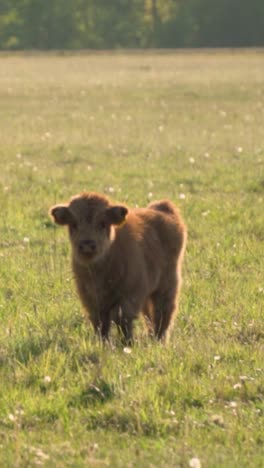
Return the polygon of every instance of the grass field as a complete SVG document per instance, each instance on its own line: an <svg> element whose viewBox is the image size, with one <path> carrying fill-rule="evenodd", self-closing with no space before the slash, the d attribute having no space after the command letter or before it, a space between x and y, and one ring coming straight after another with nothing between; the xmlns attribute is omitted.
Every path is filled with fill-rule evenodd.
<svg viewBox="0 0 264 468"><path fill-rule="evenodd" d="M105 467L200 467L251 467L264 467L264 457L264 329L263 325L264 293L263 273L264 217L264 68L263 52L244 52L113 54L70 56L0 56L0 233L0 467ZM136 344L130 352L119 345L114 332L111 346L103 346L94 338L92 330L85 322L72 278L67 232L53 225L47 214L50 206L84 189L105 192L115 200L142 207L150 200L168 197L178 203L188 227L189 238L184 267L184 282L178 315L169 345L165 347L149 340L140 321L136 328Z"/></svg>

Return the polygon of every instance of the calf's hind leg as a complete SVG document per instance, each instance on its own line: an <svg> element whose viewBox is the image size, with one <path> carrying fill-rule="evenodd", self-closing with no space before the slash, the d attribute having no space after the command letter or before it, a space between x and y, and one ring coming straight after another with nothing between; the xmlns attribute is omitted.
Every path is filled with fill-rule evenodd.
<svg viewBox="0 0 264 468"><path fill-rule="evenodd" d="M153 294L152 299L153 303L154 323L154 334L157 339L166 341L168 337L169 328L172 323L174 314L175 314L177 306L176 295L176 289L175 287L169 290L158 290Z"/></svg>
<svg viewBox="0 0 264 468"><path fill-rule="evenodd" d="M142 310L143 312L143 317L144 317L148 332L148 336L153 337L154 333L153 314L153 307L152 302L149 298L145 303Z"/></svg>

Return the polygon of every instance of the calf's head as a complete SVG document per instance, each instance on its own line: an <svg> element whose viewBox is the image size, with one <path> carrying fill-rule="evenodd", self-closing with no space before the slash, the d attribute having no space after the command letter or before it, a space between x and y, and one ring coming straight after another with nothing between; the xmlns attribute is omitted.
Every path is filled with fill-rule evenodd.
<svg viewBox="0 0 264 468"><path fill-rule="evenodd" d="M83 265L88 265L102 258L107 252L115 238L116 232L116 227L122 224L125 220L128 211L126 207L122 205L112 205L105 196L94 193L83 193L72 198L69 204L55 205L50 209L50 213L56 223L60 225L67 225L69 229L69 234L74 257L77 262Z"/></svg>

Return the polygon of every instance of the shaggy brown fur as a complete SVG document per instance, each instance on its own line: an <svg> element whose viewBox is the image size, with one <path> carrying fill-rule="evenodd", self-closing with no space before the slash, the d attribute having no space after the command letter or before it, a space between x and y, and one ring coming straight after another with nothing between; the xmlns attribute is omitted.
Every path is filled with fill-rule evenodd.
<svg viewBox="0 0 264 468"><path fill-rule="evenodd" d="M123 334L124 340L129 344L132 340L132 328L133 322L142 310L148 324L150 333L158 339L166 339L177 306L181 282L181 270L186 240L186 228L176 207L168 200L152 203L146 208L129 209L123 205L114 205L103 195L95 193L83 193L72 198L69 204L53 206L49 211L57 224L68 225L70 239L72 246L72 265L80 297L96 332L104 339L108 338L111 322L115 322Z"/></svg>

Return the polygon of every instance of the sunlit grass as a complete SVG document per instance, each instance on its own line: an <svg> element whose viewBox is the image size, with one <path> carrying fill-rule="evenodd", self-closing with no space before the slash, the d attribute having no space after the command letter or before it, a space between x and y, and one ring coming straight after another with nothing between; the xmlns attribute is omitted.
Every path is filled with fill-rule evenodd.
<svg viewBox="0 0 264 468"><path fill-rule="evenodd" d="M261 467L263 463L263 350L264 336L263 321L264 129L264 69L262 53L125 54L74 56L0 56L0 118L1 122L0 177L1 232L0 245L0 464L4 466L189 466L200 461L202 466ZM84 320L72 277L66 231L55 228L47 214L50 206L84 189L105 192L114 199L141 206L154 199L169 197L178 204L188 225L189 237L179 315L175 322L170 345L165 348L148 340L141 322L136 327L137 343L130 353L123 350L114 332L111 345L104 347L98 342Z"/></svg>

